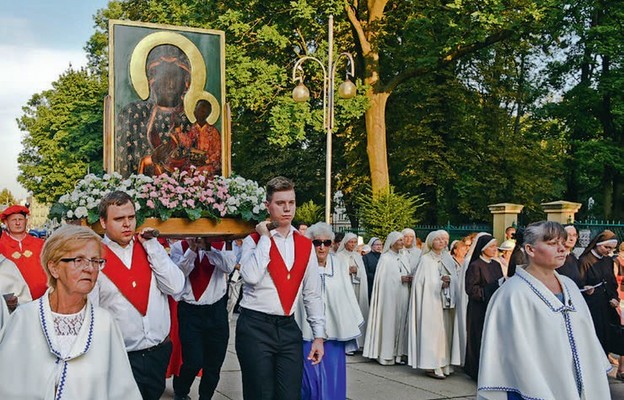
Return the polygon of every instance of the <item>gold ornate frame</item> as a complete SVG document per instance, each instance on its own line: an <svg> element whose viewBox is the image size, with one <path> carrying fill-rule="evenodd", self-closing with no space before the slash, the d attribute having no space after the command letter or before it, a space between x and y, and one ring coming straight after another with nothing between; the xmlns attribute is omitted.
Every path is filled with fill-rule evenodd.
<svg viewBox="0 0 624 400"><path fill-rule="evenodd" d="M116 171L115 160L115 128L117 113L116 106L116 62L124 62L115 58L116 41L125 39L116 37L116 26L143 28L137 37L142 37L134 47L127 68L122 69L128 73L132 88L139 100L145 100L150 96L150 92L146 71L146 62L148 54L154 47L164 44L171 44L181 49L187 56L191 65L191 79L190 86L184 97L184 112L190 122L194 123L196 119L193 112L193 108L197 100L203 99L209 101L212 106L212 112L207 119L207 123L214 125L218 120L222 121L217 128L221 134L221 147L222 151L221 164L221 174L228 177L231 173L231 128L229 109L225 101L225 33L222 31L157 24L118 20L109 20L109 96L105 97L104 112L104 169L109 172ZM221 93L217 93L220 99L206 90L207 70L206 64L202 54L197 45L188 36L196 37L200 35L210 35L218 37L219 45L220 83Z"/></svg>

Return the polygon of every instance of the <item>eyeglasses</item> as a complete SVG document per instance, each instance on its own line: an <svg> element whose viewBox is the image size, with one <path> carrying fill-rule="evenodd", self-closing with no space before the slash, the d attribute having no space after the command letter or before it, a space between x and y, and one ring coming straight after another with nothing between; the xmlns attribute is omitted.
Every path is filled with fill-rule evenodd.
<svg viewBox="0 0 624 400"><path fill-rule="evenodd" d="M315 247L319 247L322 245L326 246L324 247L328 247L332 244L332 240L328 239L329 240L323 240L314 239L316 240L312 240L312 242Z"/></svg>
<svg viewBox="0 0 624 400"><path fill-rule="evenodd" d="M90 259L82 257L74 257L72 258L61 258L60 260L61 262L72 263L74 268L84 270L88 267L92 267L100 272L104 267L106 260L101 258L94 258Z"/></svg>

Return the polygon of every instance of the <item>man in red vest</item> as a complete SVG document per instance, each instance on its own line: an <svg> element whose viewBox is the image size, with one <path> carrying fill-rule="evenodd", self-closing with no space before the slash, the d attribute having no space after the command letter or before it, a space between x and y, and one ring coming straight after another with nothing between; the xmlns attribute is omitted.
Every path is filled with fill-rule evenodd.
<svg viewBox="0 0 624 400"><path fill-rule="evenodd" d="M105 231L104 242L104 257L107 261L90 296L94 303L109 310L114 317L122 333L134 376L144 400L158 400L164 391L166 372L172 348L169 336L170 326L170 314L167 295L177 295L184 288L184 274L171 260L166 251L156 238L145 239L151 228L143 229L140 234L135 235L136 219L134 204L132 199L126 192L116 191L108 194L101 201L99 206L100 222Z"/></svg>
<svg viewBox="0 0 624 400"><path fill-rule="evenodd" d="M178 375L173 378L174 400L190 400L188 394L198 372L202 369L202 376L199 387L200 399L211 399L219 381L220 371L226 355L229 333L228 313L226 307L228 298L226 294L229 274L233 271L236 261L234 255L224 250L224 242L214 242L210 245L204 237L179 241L171 246L171 258L186 276L185 288L178 297L178 314L179 336L182 353L182 364Z"/></svg>
<svg viewBox="0 0 624 400"><path fill-rule="evenodd" d="M6 226L6 230L0 238L0 251L6 258L15 263L28 288L30 293L26 297L33 300L37 299L43 295L47 289L47 277L40 263L40 255L44 242L44 240L29 235L27 231L27 226L29 211L27 207L19 205L12 205L6 209L0 214L0 218Z"/></svg>
<svg viewBox="0 0 624 400"><path fill-rule="evenodd" d="M318 265L311 241L299 233L291 224L296 208L294 185L288 178L276 177L267 183L266 204L274 229L270 229L267 221L258 224L255 232L243 240L240 272L243 282L243 297L240 304L240 313L236 329L236 349L241 368L244 400L267 399L290 400L300 398L304 359L302 334L294 318L295 302L302 298L315 339L306 361L317 365L323 357L323 342L325 322Z"/></svg>

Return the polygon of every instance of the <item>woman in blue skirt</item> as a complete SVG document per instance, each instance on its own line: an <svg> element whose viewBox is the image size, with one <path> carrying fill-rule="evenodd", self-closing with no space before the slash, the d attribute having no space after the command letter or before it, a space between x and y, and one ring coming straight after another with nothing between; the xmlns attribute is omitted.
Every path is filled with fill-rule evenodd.
<svg viewBox="0 0 624 400"><path fill-rule="evenodd" d="M318 262L318 268L322 283L322 295L325 311L325 332L324 355L323 360L318 364L313 366L311 360L304 360L304 366L302 388L302 400L346 399L346 359L345 352L357 350L356 338L360 335L360 327L364 321L356 298L350 282L348 266L339 258L329 253L334 236L330 226L322 221L308 228L305 235L312 240ZM313 338L312 330L305 318L305 304L300 298L295 315L303 334L303 346L304 358L309 354Z"/></svg>

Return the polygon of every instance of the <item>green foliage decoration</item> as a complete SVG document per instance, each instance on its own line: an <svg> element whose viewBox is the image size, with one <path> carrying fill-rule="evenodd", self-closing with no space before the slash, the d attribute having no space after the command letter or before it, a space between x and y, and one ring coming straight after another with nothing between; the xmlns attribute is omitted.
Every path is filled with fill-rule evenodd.
<svg viewBox="0 0 624 400"><path fill-rule="evenodd" d="M14 196L10 190L6 188L4 188L0 193L0 205L11 205L16 203L16 200Z"/></svg>
<svg viewBox="0 0 624 400"><path fill-rule="evenodd" d="M392 185L388 189L373 193L369 186L367 193L359 196L359 213L361 225L371 237L385 238L391 231L399 231L407 227L414 226L418 221L415 216L416 211L425 204L420 195L413 195L397 193Z"/></svg>
<svg viewBox="0 0 624 400"><path fill-rule="evenodd" d="M297 206L295 217L294 219L299 222L304 223L307 225L310 225L323 220L323 214L324 210L323 207L315 203L311 199L309 201Z"/></svg>

